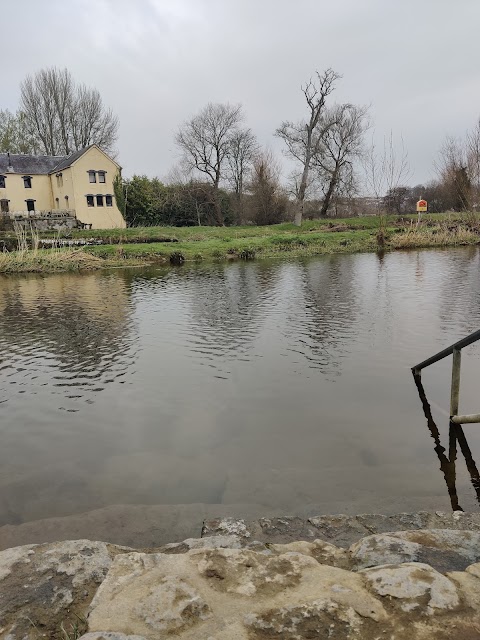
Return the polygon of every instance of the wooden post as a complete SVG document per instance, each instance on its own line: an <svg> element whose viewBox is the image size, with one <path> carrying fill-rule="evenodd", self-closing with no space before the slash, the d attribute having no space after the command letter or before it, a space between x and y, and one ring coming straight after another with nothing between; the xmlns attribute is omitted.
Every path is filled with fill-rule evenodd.
<svg viewBox="0 0 480 640"><path fill-rule="evenodd" d="M452 377L451 386L450 416L450 417L458 415L459 405L460 378L461 356L461 349L453 349Z"/></svg>

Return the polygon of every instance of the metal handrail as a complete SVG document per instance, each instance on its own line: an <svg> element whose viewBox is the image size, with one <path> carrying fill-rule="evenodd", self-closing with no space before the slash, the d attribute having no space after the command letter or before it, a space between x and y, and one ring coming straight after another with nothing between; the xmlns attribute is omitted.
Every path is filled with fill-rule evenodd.
<svg viewBox="0 0 480 640"><path fill-rule="evenodd" d="M480 330L477 330L466 337L462 339L431 357L412 367L412 372L416 374L426 367L437 362L446 357L453 354L454 350L459 350L467 346L480 339Z"/></svg>
<svg viewBox="0 0 480 640"><path fill-rule="evenodd" d="M450 421L455 424L476 423L480 423L480 414L466 415L458 415L459 407L460 378L461 358L461 349L480 339L480 329L469 335L431 357L412 367L412 373L418 381L421 377L421 371L426 367L437 362L450 355L453 355L450 406Z"/></svg>

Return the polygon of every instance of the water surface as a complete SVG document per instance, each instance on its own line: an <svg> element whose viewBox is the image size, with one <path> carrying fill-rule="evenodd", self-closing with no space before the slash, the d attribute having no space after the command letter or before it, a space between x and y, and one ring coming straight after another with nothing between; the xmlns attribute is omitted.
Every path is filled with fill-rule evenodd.
<svg viewBox="0 0 480 640"><path fill-rule="evenodd" d="M437 443L433 441L409 367L480 326L480 251L468 248L455 250L333 256L307 260L203 265L166 270L156 268L83 274L9 276L0 279L0 525L74 514L114 504L187 504L228 505L232 515L377 511L451 508ZM449 359L424 371L423 382L442 445L448 450ZM466 348L462 364L461 413L480 412L479 375L480 347ZM477 506L474 485L459 449L455 473L459 504L466 510ZM480 425L466 425L464 431L473 460L480 457Z"/></svg>

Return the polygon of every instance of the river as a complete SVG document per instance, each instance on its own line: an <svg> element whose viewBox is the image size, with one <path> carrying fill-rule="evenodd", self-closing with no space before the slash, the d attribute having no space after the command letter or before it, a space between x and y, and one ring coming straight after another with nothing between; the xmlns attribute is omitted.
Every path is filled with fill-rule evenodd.
<svg viewBox="0 0 480 640"><path fill-rule="evenodd" d="M330 256L305 260L249 262L122 270L81 274L24 275L0 277L0 525L13 525L123 505L167 505L178 510L179 505L202 505L202 514L227 513L235 516L406 511L452 508L442 468L455 465L458 504L466 510L478 508L475 486L475 459L480 460L480 425L465 425L464 432L471 456L468 472L463 447L454 463L448 460L448 417L451 358L424 370L423 382L441 443L433 441L409 367L480 327L480 251L474 247L457 249ZM480 346L474 344L463 352L460 412L479 413Z"/></svg>

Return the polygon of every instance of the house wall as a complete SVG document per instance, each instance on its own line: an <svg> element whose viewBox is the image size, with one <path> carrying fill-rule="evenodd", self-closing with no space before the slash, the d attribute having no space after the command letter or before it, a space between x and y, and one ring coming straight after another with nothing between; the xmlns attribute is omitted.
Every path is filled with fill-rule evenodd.
<svg viewBox="0 0 480 640"><path fill-rule="evenodd" d="M49 176L51 182L52 198L52 205L53 209L68 210L75 210L76 206L74 190L72 168L70 167L57 173L62 173L63 186L58 186L57 176L55 172Z"/></svg>
<svg viewBox="0 0 480 640"><path fill-rule="evenodd" d="M31 175L32 188L28 189L24 187L23 174L6 173L5 183L6 187L0 189L0 199L5 199L9 200L9 208L10 212L17 211L27 211L27 205L26 200L31 199L35 200L35 211L42 211L49 210L53 207L50 179L49 175Z"/></svg>
<svg viewBox="0 0 480 640"><path fill-rule="evenodd" d="M87 224L91 224L93 229L126 228L126 223L116 204L113 189L113 180L118 170L118 165L96 147L92 147L71 166L76 215L78 220ZM98 174L96 183L89 183L89 170L106 171L106 183L98 183ZM96 194L104 195L104 207L97 207ZM89 193L94 196L94 207L88 207L86 197ZM112 196L113 204L110 208L105 205L105 198L107 194Z"/></svg>

